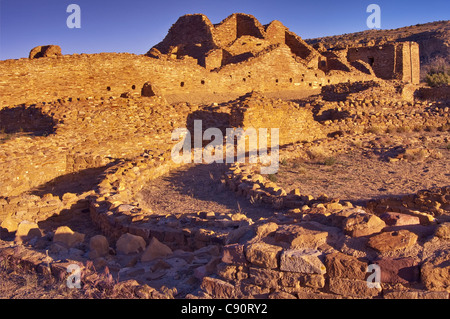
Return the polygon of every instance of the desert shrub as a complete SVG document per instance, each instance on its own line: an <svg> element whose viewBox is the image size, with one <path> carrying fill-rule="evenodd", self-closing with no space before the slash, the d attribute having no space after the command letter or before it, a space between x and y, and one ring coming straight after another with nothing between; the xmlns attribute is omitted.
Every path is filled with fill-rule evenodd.
<svg viewBox="0 0 450 319"><path fill-rule="evenodd" d="M432 87L437 87L449 84L450 82L450 73L445 73L441 72L439 73L434 73L430 74L430 73L426 75L425 80L428 85Z"/></svg>
<svg viewBox="0 0 450 319"><path fill-rule="evenodd" d="M423 71L424 76L423 80L431 87L436 87L449 84L450 82L450 66L444 58L439 58L434 61L430 64L424 67L422 71Z"/></svg>
<svg viewBox="0 0 450 319"><path fill-rule="evenodd" d="M317 146L312 146L307 152L308 156L311 160L315 160L319 161L323 160L328 156L328 152L323 146L319 145Z"/></svg>
<svg viewBox="0 0 450 319"><path fill-rule="evenodd" d="M411 130L411 127L407 126L399 126L401 127L397 127L397 132L400 133L407 133L411 132L412 128Z"/></svg>
<svg viewBox="0 0 450 319"><path fill-rule="evenodd" d="M429 152L427 150L423 149L410 149L412 150L407 150L404 155L404 159L411 161L422 161L427 157L429 156Z"/></svg>
<svg viewBox="0 0 450 319"><path fill-rule="evenodd" d="M323 164L327 166L331 166L335 164L336 162L336 158L332 157L327 157L323 162Z"/></svg>
<svg viewBox="0 0 450 319"><path fill-rule="evenodd" d="M370 133L377 134L381 134L385 132L385 131L382 127L378 126L372 126L366 130Z"/></svg>

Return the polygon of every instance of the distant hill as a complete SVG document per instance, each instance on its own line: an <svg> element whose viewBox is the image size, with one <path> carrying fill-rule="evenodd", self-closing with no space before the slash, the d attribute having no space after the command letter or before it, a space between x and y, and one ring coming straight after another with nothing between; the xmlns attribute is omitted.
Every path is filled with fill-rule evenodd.
<svg viewBox="0 0 450 319"><path fill-rule="evenodd" d="M321 49L340 48L360 46L366 46L381 45L390 42L396 41L400 42L409 41L413 41L419 43L422 77L429 70L434 67L445 66L450 68L450 20L428 23L388 30L368 30L354 33L304 40L309 44L320 50Z"/></svg>

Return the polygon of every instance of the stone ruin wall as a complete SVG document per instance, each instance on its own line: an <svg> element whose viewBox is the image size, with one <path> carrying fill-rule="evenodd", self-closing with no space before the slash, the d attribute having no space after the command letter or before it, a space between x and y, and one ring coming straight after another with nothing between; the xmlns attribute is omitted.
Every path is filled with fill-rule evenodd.
<svg viewBox="0 0 450 319"><path fill-rule="evenodd" d="M129 91L132 95L140 95L144 83L151 81L166 97L176 94L186 95L185 100L189 101L189 95L209 93L230 93L243 94L253 90L270 91L303 89L307 90L327 84L341 82L363 80L365 75L343 74L339 76L326 76L322 71L309 69L296 62L287 48L279 47L260 57L256 57L246 62L226 66L219 72L211 72L187 60L165 61L129 54L104 53L89 55L75 55L53 58L9 60L0 62L0 89L2 93L0 100L1 107L17 104L55 101L61 98L116 97ZM280 60L290 62L280 64Z"/></svg>
<svg viewBox="0 0 450 319"><path fill-rule="evenodd" d="M190 101L190 97L200 94L234 94L238 96L254 90L265 92L288 90L308 90L329 84L373 80L374 76L370 71L360 72L348 63L361 61L360 70L372 63L375 75L383 79L395 79L418 84L419 67L418 45L413 43L388 45L384 47L349 49L346 55L327 52L321 54L276 20L263 26L252 15L234 14L214 26L205 15L187 15L182 17L172 26L164 40L149 51L148 56L120 53L80 54L29 59L0 61L0 108L9 105L57 100L61 98L118 97L125 93L138 96L145 82L151 82L164 97L176 96L179 101ZM373 57L375 61L371 63L368 57Z"/></svg>
<svg viewBox="0 0 450 319"><path fill-rule="evenodd" d="M347 51L347 59L351 62L361 60L371 65L376 76L386 80L395 79L410 83L417 84L420 82L420 67L419 48L418 43L410 42L390 44L380 47L376 46L372 47L350 48Z"/></svg>

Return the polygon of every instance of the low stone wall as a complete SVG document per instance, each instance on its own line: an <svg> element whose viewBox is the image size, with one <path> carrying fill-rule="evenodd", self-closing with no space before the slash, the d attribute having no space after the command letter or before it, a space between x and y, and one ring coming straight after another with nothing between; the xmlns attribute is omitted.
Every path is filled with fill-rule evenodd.
<svg viewBox="0 0 450 319"><path fill-rule="evenodd" d="M446 86L432 88L424 87L420 88L417 92L417 97L424 100L446 100L446 101L450 100L450 86L446 84Z"/></svg>
<svg viewBox="0 0 450 319"><path fill-rule="evenodd" d="M168 105L158 97L133 97L135 98L102 99L82 99L78 100L66 99L57 102L30 104L4 108L0 112L8 115L8 123L0 122L1 139L0 160L0 169L4 172L0 178L0 195L5 197L10 196L17 196L24 192L56 180L63 176L70 177L71 174L81 174L88 169L104 167L120 159L132 158L146 150L154 148L163 150L172 148L171 133L174 128L186 126L187 115L197 110L198 106L178 103L176 113L172 105ZM33 114L38 114L52 124L43 127L33 126ZM8 133L8 125L26 128L20 132ZM41 129L51 130L51 133L41 134Z"/></svg>
<svg viewBox="0 0 450 319"><path fill-rule="evenodd" d="M323 199L315 199L311 196L300 195L298 189L288 193L274 183L268 181L248 166L244 167L234 166L225 174L223 182L238 194L252 200L259 197L262 202L280 207L286 206L303 207L288 210L287 214L256 222L241 233L253 234L250 240L238 240L223 247L222 263L218 265L217 275L204 278L201 288L204 294L213 298L240 298L253 297L283 299L289 298L312 299L365 298L449 299L449 288L447 281L438 278L438 273L445 277L449 267L441 268L441 263L448 259L449 246L447 233L449 225L445 218L439 221L427 219L425 213L407 214L385 213L386 209L373 214L360 207L344 206L337 201ZM422 191L413 197L428 202L426 198L433 198L447 208L445 197L447 187L440 190ZM374 267L380 267L380 283L376 287L367 285L374 282ZM424 253L421 258L417 252L423 244Z"/></svg>
<svg viewBox="0 0 450 319"><path fill-rule="evenodd" d="M169 213L165 215L158 215L149 210L140 207L136 196L147 182L157 178L182 165L174 163L170 157L170 152L154 155L146 154L108 169L103 176L94 195L90 196L90 215L92 220L111 241L115 241L122 235L128 233L142 237L147 242L154 237L163 242L174 250L179 249L191 251L210 245L224 245L228 235L234 228L244 223L248 223L248 219L238 214L234 216L209 214L205 212L198 212L198 214Z"/></svg>

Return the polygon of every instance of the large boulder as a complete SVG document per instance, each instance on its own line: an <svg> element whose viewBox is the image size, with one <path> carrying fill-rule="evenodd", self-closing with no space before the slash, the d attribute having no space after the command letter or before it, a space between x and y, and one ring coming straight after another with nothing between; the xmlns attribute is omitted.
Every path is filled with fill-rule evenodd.
<svg viewBox="0 0 450 319"><path fill-rule="evenodd" d="M34 48L30 51L29 58L31 59L35 59L45 57L53 57L62 56L61 49L59 46L55 45L46 45L44 46L39 46Z"/></svg>
<svg viewBox="0 0 450 319"><path fill-rule="evenodd" d="M57 243L58 242L64 244L67 248L71 248L76 246L79 244L83 243L85 238L85 234L79 233L72 230L69 227L65 226L59 226L54 233L53 242Z"/></svg>
<svg viewBox="0 0 450 319"><path fill-rule="evenodd" d="M21 221L18 225L15 236L15 241L21 243L21 242L29 240L35 237L41 238L42 234L42 233L37 224L33 222L25 221Z"/></svg>
<svg viewBox="0 0 450 319"><path fill-rule="evenodd" d="M127 255L127 254L138 253L144 250L146 246L146 242L145 241L141 236L137 236L129 233L125 233L127 234L124 234L117 240L116 245L117 252Z"/></svg>
<svg viewBox="0 0 450 319"><path fill-rule="evenodd" d="M150 242L147 248L143 254L141 258L141 261L145 262L147 261L151 261L158 258L162 258L172 254L172 252L171 248L166 245L162 243L155 237L153 237Z"/></svg>
<svg viewBox="0 0 450 319"><path fill-rule="evenodd" d="M89 256L94 259L94 258L107 256L109 252L109 245L108 241L106 237L102 235L96 235L91 238L89 243L90 251Z"/></svg>

